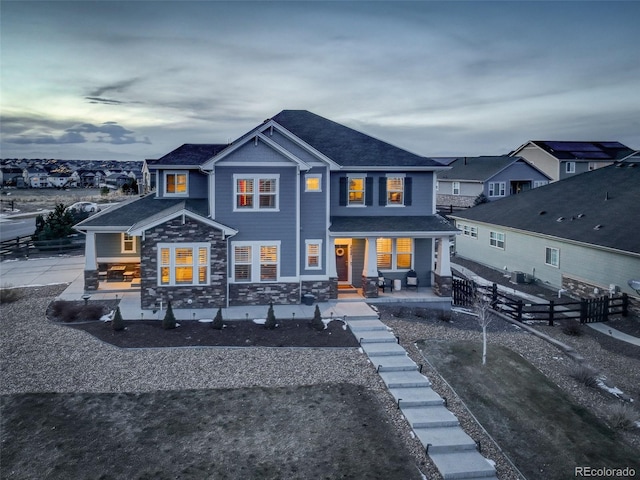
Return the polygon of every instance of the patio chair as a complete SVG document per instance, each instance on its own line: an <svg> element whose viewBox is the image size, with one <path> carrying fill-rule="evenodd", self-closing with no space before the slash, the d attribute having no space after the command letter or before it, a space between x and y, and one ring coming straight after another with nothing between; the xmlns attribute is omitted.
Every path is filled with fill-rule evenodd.
<svg viewBox="0 0 640 480"><path fill-rule="evenodd" d="M418 280L417 273L413 270L409 270L411 271L407 272L405 281L405 285L407 289L411 288L415 288L416 292L418 290L419 282L419 278Z"/></svg>
<svg viewBox="0 0 640 480"><path fill-rule="evenodd" d="M381 272L378 272L378 288L382 290L383 294L385 292L385 288L389 290L389 292L393 293L393 283L392 279L385 279L385 278Z"/></svg>

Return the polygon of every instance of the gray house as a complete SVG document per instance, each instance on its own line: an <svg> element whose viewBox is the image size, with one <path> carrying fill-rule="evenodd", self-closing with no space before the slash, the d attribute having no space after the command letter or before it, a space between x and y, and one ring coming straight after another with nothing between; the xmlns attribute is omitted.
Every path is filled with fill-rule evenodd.
<svg viewBox="0 0 640 480"><path fill-rule="evenodd" d="M456 240L456 254L463 257L502 271L523 273L514 275L516 281L524 280L528 276L557 289L561 288L581 297L600 296L610 292L624 292L637 298L639 294L628 285L630 279L640 280L640 163L627 161L578 175L495 202L483 204L451 216L462 233Z"/></svg>
<svg viewBox="0 0 640 480"><path fill-rule="evenodd" d="M416 273L421 288L429 288L446 297L450 296L449 238L459 232L435 212L435 173L447 169L435 161L401 149L307 111L286 110L259 125L230 144L185 145L156 160L147 160L144 169L156 182L156 192L91 217L75 227L86 234L85 289L109 287L98 278L116 266L139 276L142 309L152 308L160 301L171 300L175 307L206 308L269 303L298 304L305 293L313 293L319 301L337 298L340 285L358 287L366 298L378 296L378 277L404 280L409 272Z"/></svg>
<svg viewBox="0 0 640 480"><path fill-rule="evenodd" d="M504 156L481 156L458 158L448 164L453 168L438 174L437 199L438 205L458 207L471 207L478 196L482 194L490 201L492 201L535 188L549 183L550 177L520 157Z"/></svg>

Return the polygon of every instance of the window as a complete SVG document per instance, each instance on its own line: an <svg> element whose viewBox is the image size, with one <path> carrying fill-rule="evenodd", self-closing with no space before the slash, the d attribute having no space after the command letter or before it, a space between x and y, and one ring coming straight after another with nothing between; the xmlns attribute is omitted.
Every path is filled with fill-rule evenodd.
<svg viewBox="0 0 640 480"><path fill-rule="evenodd" d="M497 248L504 249L505 243L505 234L503 233L491 231L490 234L490 245Z"/></svg>
<svg viewBox="0 0 640 480"><path fill-rule="evenodd" d="M558 248L546 247L545 252L545 264L548 265L555 267L559 267L559 252Z"/></svg>
<svg viewBox="0 0 640 480"><path fill-rule="evenodd" d="M459 195L460 193L460 182L452 182L452 194L455 195Z"/></svg>
<svg viewBox="0 0 640 480"><path fill-rule="evenodd" d="M165 194L169 196L176 195L188 195L188 177L187 173L173 172L165 172Z"/></svg>
<svg viewBox="0 0 640 480"><path fill-rule="evenodd" d="M274 175L265 177L254 175L234 175L235 193L235 211L247 211L266 210L277 211L278 207L278 185L279 175Z"/></svg>
<svg viewBox="0 0 640 480"><path fill-rule="evenodd" d="M348 205L365 205L365 177L349 177L348 182Z"/></svg>
<svg viewBox="0 0 640 480"><path fill-rule="evenodd" d="M472 238L478 238L478 232L477 227L473 226L465 225L461 225L463 233L463 235L468 236Z"/></svg>
<svg viewBox="0 0 640 480"><path fill-rule="evenodd" d="M209 285L209 244L203 243L196 244L159 244L159 275L158 284L167 286L176 285Z"/></svg>
<svg viewBox="0 0 640 480"><path fill-rule="evenodd" d="M506 183L504 182L490 182L489 185L489 196L493 197L498 196L505 196L505 189Z"/></svg>
<svg viewBox="0 0 640 480"><path fill-rule="evenodd" d="M568 173L575 173L576 170L575 169L576 165L575 162L566 162L565 166L566 166L565 172Z"/></svg>
<svg viewBox="0 0 640 480"><path fill-rule="evenodd" d="M322 175L316 174L310 174L305 176L305 192L322 192Z"/></svg>
<svg viewBox="0 0 640 480"><path fill-rule="evenodd" d="M121 253L136 253L136 244L135 237L131 236L126 233L121 233Z"/></svg>
<svg viewBox="0 0 640 480"><path fill-rule="evenodd" d="M533 187L536 188L543 186L548 184L548 181L544 180L538 180L534 181Z"/></svg>
<svg viewBox="0 0 640 480"><path fill-rule="evenodd" d="M321 259L322 245L322 240L305 240L306 250L306 269L322 269Z"/></svg>
<svg viewBox="0 0 640 480"><path fill-rule="evenodd" d="M279 242L272 244L261 244L253 242L237 242L233 247L233 279L235 283L250 282L272 282L277 281L279 270Z"/></svg>
<svg viewBox="0 0 640 480"><path fill-rule="evenodd" d="M404 205L404 177L386 177L387 201L387 205Z"/></svg>
<svg viewBox="0 0 640 480"><path fill-rule="evenodd" d="M410 238L398 238L394 239L388 238L378 238L376 242L377 260L377 268L380 270L408 270L412 268L413 248L413 240Z"/></svg>

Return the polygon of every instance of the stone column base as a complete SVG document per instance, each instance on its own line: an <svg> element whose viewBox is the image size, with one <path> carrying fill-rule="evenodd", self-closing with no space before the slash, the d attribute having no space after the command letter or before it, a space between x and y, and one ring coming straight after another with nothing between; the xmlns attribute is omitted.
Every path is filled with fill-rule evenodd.
<svg viewBox="0 0 640 480"><path fill-rule="evenodd" d="M98 270L84 270L84 287L85 291L97 291L99 284L99 279Z"/></svg>
<svg viewBox="0 0 640 480"><path fill-rule="evenodd" d="M378 285L377 287L378 277L370 277L362 276L362 284L363 294L365 298L378 298Z"/></svg>
<svg viewBox="0 0 640 480"><path fill-rule="evenodd" d="M434 281L433 290L436 295L443 297L452 297L452 276L441 276L435 273L434 274Z"/></svg>
<svg viewBox="0 0 640 480"><path fill-rule="evenodd" d="M331 277L329 280L329 299L338 299L338 278L336 277Z"/></svg>

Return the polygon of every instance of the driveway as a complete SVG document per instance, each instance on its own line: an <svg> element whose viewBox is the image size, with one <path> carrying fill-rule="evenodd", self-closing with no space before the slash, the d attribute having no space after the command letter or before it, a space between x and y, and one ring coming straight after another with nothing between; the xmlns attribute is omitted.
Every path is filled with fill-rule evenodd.
<svg viewBox="0 0 640 480"><path fill-rule="evenodd" d="M83 275L85 261L84 256L75 256L61 255L54 257L29 259L25 260L6 260L0 263L0 286L9 285L15 287L48 285L74 282L78 277Z"/></svg>

